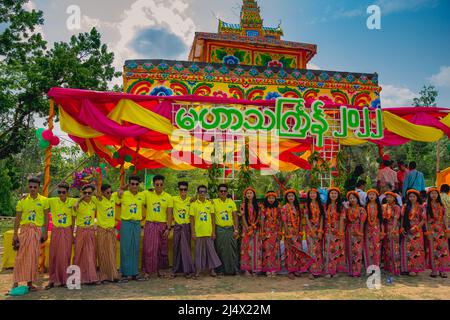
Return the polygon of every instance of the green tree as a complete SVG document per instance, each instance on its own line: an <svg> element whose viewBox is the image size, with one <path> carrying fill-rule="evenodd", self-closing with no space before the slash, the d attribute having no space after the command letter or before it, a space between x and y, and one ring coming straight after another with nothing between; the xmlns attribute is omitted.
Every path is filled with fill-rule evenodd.
<svg viewBox="0 0 450 320"><path fill-rule="evenodd" d="M11 190L13 186L10 175L9 174L9 170L6 165L5 161L0 161L0 216L13 216L15 211L13 204L13 199Z"/></svg>
<svg viewBox="0 0 450 320"><path fill-rule="evenodd" d="M419 93L419 97L415 98L414 97L413 103L415 107L436 107L436 101L438 96L438 92L435 88L434 86L427 86L425 85Z"/></svg>
<svg viewBox="0 0 450 320"><path fill-rule="evenodd" d="M34 118L46 116L48 112L48 101L46 94L51 87L71 87L96 90L106 90L110 81L120 75L113 67L114 56L101 41L101 36L94 27L89 33L84 33L72 37L69 42L63 42L55 43L52 49L47 49L47 43L36 29L44 23L42 11L28 11L23 8L29 0L0 0L0 23L6 27L0 34L0 159L4 159L20 152L26 144L27 137L32 136L34 132Z"/></svg>

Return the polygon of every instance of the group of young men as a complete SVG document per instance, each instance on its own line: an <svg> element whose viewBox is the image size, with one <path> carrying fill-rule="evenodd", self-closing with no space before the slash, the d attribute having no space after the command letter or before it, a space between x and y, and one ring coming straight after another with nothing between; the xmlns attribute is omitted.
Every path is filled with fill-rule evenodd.
<svg viewBox="0 0 450 320"><path fill-rule="evenodd" d="M13 243L17 254L13 275L13 287L17 287L21 282L25 282L31 291L38 290L33 284L38 280L38 267L41 244L47 240L50 213L53 225L50 242L49 273L49 282L45 289L52 289L55 285L66 286L69 275L67 271L69 266L74 265L80 268L82 284L99 284L105 281L116 282L127 282L131 280L146 281L153 275L172 277L183 273L187 278L198 277L202 271L208 271L213 278L219 274L234 275L238 273L239 254L238 247L238 214L235 202L228 198L228 188L226 184L219 185L219 199L207 200L207 186L198 186L195 199L188 196L188 182L178 183L179 195L173 197L164 191L165 177L157 175L153 180L154 189L140 192L140 179L136 176L131 176L126 187L114 193L109 185L97 186L87 185L82 188L82 193L79 199L69 198L69 186L65 183L58 185L58 198L46 198L39 194L40 180L33 178L28 181L29 193L18 201ZM116 222L120 220L120 276L116 262ZM173 268L169 273L168 245L170 232L173 232ZM195 240L195 252L193 260L191 252L191 240ZM141 230L144 222L143 246L141 251ZM142 265L142 273L138 272L140 261Z"/></svg>

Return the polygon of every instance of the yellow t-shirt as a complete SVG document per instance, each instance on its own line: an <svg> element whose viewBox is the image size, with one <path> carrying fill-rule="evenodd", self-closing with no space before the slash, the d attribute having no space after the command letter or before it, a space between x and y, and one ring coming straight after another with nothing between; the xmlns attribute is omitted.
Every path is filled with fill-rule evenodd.
<svg viewBox="0 0 450 320"><path fill-rule="evenodd" d="M186 197L186 199L182 200L180 196L177 196L173 197L173 216L176 223L180 225L185 224L189 224L190 222L190 208L191 204L190 203L191 197Z"/></svg>
<svg viewBox="0 0 450 320"><path fill-rule="evenodd" d="M67 198L65 202L63 202L58 198L48 198L50 211L52 215L52 222L54 227L58 227L62 228L71 227L72 225L72 218L75 214L73 207L78 200L71 198Z"/></svg>
<svg viewBox="0 0 450 320"><path fill-rule="evenodd" d="M48 199L42 195L38 194L36 199L32 199L29 194L26 198L19 201L16 207L16 212L20 212L22 213L20 225L34 224L38 227L43 227L44 224L45 210L49 209Z"/></svg>
<svg viewBox="0 0 450 320"><path fill-rule="evenodd" d="M82 200L80 203L76 212L75 210L76 218L76 226L81 228L86 227L93 227L95 219L97 207L94 201L92 200L88 203Z"/></svg>
<svg viewBox="0 0 450 320"><path fill-rule="evenodd" d="M96 196L92 198L97 207L97 222L98 226L105 229L109 229L114 228L116 224L115 215L115 209L117 201L117 193L113 193L109 200L103 196L100 202Z"/></svg>
<svg viewBox="0 0 450 320"><path fill-rule="evenodd" d="M229 227L234 226L234 223L233 212L237 212L237 207L235 203L232 199L227 198L225 202L220 199L213 199L215 217L215 221L216 225L223 227Z"/></svg>
<svg viewBox="0 0 450 320"><path fill-rule="evenodd" d="M147 211L146 220L151 222L155 222L166 223L167 221L167 208L173 208L173 200L172 196L165 192L164 192L159 195L156 194L156 192L152 192L146 191L145 193L146 199Z"/></svg>
<svg viewBox="0 0 450 320"><path fill-rule="evenodd" d="M212 203L206 199L203 203L199 200L198 200L191 204L190 209L190 216L193 216L195 220L195 233L196 237L212 237L212 223L211 216L214 212Z"/></svg>
<svg viewBox="0 0 450 320"><path fill-rule="evenodd" d="M121 199L117 198L117 204L121 204L121 220L128 220L141 221L143 216L142 211L143 213L143 204L145 204L145 195L142 191L134 195L129 191L125 191L123 194Z"/></svg>

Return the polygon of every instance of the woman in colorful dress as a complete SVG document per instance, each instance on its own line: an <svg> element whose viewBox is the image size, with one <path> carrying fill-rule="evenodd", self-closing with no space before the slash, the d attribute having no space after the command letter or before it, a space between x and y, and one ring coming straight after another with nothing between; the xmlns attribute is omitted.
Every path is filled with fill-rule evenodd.
<svg viewBox="0 0 450 320"><path fill-rule="evenodd" d="M280 210L276 192L270 191L265 196L264 204L261 207L261 224L262 226L261 233L263 252L262 271L266 273L267 277L275 277L277 273L281 270L280 241L281 223L281 208Z"/></svg>
<svg viewBox="0 0 450 320"><path fill-rule="evenodd" d="M302 272L306 272L312 263L314 261L302 250L302 228L301 223L302 219L300 206L297 195L297 191L293 189L290 189L285 192L285 204L282 209L282 219L284 227L285 262L286 269L288 270L288 275L290 279L295 279L295 277L300 277Z"/></svg>
<svg viewBox="0 0 450 320"><path fill-rule="evenodd" d="M340 191L338 188L331 188L328 192L327 202L325 210L324 231L324 240L323 261L324 267L323 272L327 278L337 277L337 272L346 272L345 261L344 231L345 215L345 211L342 203Z"/></svg>
<svg viewBox="0 0 450 320"><path fill-rule="evenodd" d="M430 276L434 278L438 276L438 275L443 278L447 278L446 272L450 272L450 260L448 243L449 231L446 226L446 210L442 202L438 189L434 188L428 190L428 196L425 208L427 214L426 235L428 239L428 259L432 272Z"/></svg>
<svg viewBox="0 0 450 320"><path fill-rule="evenodd" d="M346 252L348 271L349 276L354 277L360 277L363 266L363 249L364 229L364 225L367 218L367 214L364 208L360 205L359 194L355 191L351 191L346 195L349 202L349 206L346 210L346 216L347 220L345 238Z"/></svg>
<svg viewBox="0 0 450 320"><path fill-rule="evenodd" d="M401 213L401 209L397 202L397 195L392 192L386 192L385 194L386 200L386 204L382 205L383 215L384 229L386 236L383 243L384 253L384 270L396 276L399 276L401 271L400 246Z"/></svg>
<svg viewBox="0 0 450 320"><path fill-rule="evenodd" d="M366 270L373 265L380 267L381 263L381 255L382 241L385 237L383 221L383 211L379 199L379 195L378 191L374 189L367 190L367 202L366 209L367 217L364 235L364 251L363 249L365 266Z"/></svg>
<svg viewBox="0 0 450 320"><path fill-rule="evenodd" d="M426 223L426 215L424 207L421 205L420 192L412 189L407 191L407 203L403 206L402 213L402 222L401 237L400 241L401 245L401 268L402 274L408 274L411 276L417 276L417 273L425 271L425 261L424 240L423 227Z"/></svg>
<svg viewBox="0 0 450 320"><path fill-rule="evenodd" d="M310 268L310 278L313 279L321 276L323 269L323 227L325 216L325 212L324 208L320 202L318 190L316 189L310 189L307 194L307 202L305 210L305 216L306 220L305 231L307 235L308 251L309 256L314 260Z"/></svg>
<svg viewBox="0 0 450 320"><path fill-rule="evenodd" d="M256 274L262 271L262 244L260 234L260 228L261 224L260 215L260 209L257 202L256 195L256 190L250 187L249 187L244 190L244 200L240 211L242 219L243 233L241 244L241 270L245 272L245 276L249 277L258 275Z"/></svg>

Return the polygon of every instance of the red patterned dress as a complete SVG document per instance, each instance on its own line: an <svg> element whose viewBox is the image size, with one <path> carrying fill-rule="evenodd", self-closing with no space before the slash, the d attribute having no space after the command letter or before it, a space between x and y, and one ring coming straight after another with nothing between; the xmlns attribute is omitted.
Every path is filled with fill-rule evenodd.
<svg viewBox="0 0 450 320"><path fill-rule="evenodd" d="M262 270L264 272L277 272L281 270L280 240L281 226L281 208L265 208L261 207L263 220L263 224L261 236L262 240L263 253Z"/></svg>
<svg viewBox="0 0 450 320"><path fill-rule="evenodd" d="M424 237L422 227L418 227L422 222L426 222L426 214L423 206L421 206L417 202L409 213L410 225L410 230L403 230L407 234L401 236L400 246L401 258L401 272L412 272L416 273L425 271L425 266ZM402 219L404 219L406 208L405 204L402 210Z"/></svg>
<svg viewBox="0 0 450 320"><path fill-rule="evenodd" d="M241 270L250 272L257 273L262 271L262 244L260 234L260 222L254 211L254 208L250 207L248 211L249 217L248 229L243 231L243 235L241 243ZM241 207L241 211L244 212L243 204Z"/></svg>
<svg viewBox="0 0 450 320"><path fill-rule="evenodd" d="M378 207L375 203L374 207L370 204L368 204L367 209L367 223L365 228L364 237L364 258L365 266L366 270L373 265L380 267L381 261L382 235L382 229L381 225L382 221L379 221L378 214Z"/></svg>
<svg viewBox="0 0 450 320"><path fill-rule="evenodd" d="M400 240L400 233L399 231L401 227L400 225L401 219L401 207L395 204L392 206L388 204L383 204L383 217L386 236L383 242L384 252L384 270L396 276L401 274Z"/></svg>
<svg viewBox="0 0 450 320"><path fill-rule="evenodd" d="M440 204L432 205L433 218L428 217L427 230L427 234L432 234L432 240L428 240L428 258L430 269L432 270L433 274L450 272L450 260L448 242L446 235L447 229L445 225L445 219L446 209Z"/></svg>
<svg viewBox="0 0 450 320"><path fill-rule="evenodd" d="M289 273L303 272L307 272L313 261L302 249L301 217L301 215L296 208L292 208L290 204L286 204L282 209L282 219L285 225L284 232L285 254L285 266Z"/></svg>
<svg viewBox="0 0 450 320"><path fill-rule="evenodd" d="M307 223L306 224L306 229L308 248L308 252L309 256L314 260L309 270L312 275L317 276L321 275L323 271L323 237L321 237L323 234L323 219L320 215L320 211L319 204L315 203L311 203L312 219L309 218L309 211L306 205L305 214Z"/></svg>
<svg viewBox="0 0 450 320"><path fill-rule="evenodd" d="M343 209L339 214L335 205L329 205L326 209L326 217L324 222L323 257L323 264L324 266L323 273L327 275L336 275L337 272L346 272L345 263L345 258L344 235L340 233L339 227L340 223L340 219L345 219L345 212Z"/></svg>
<svg viewBox="0 0 450 320"><path fill-rule="evenodd" d="M351 207L346 210L347 221L346 228L346 234L345 232L346 239L345 243L346 247L346 254L347 260L348 274L351 276L357 277L361 276L363 265L363 243L364 235L360 233L361 225L365 223L367 216L365 209L359 206Z"/></svg>

